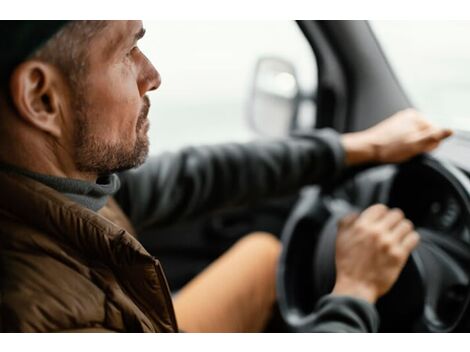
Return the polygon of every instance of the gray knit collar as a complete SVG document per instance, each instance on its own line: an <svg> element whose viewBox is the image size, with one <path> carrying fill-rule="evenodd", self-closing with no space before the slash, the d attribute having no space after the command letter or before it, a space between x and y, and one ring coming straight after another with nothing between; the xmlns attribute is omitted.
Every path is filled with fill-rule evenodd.
<svg viewBox="0 0 470 352"><path fill-rule="evenodd" d="M115 174L108 175L99 177L96 183L80 180L41 174L33 172L8 164L0 163L0 171L14 172L31 178L48 186L61 193L70 199L96 212L100 210L107 202L109 197L116 193L120 187L120 182L119 177Z"/></svg>

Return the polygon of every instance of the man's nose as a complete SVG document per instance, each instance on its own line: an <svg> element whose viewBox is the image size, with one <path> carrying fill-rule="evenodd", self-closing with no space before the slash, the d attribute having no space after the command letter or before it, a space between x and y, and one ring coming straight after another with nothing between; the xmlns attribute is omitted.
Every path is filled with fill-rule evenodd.
<svg viewBox="0 0 470 352"><path fill-rule="evenodd" d="M145 95L148 91L155 90L160 86L161 82L161 77L159 73L155 68L149 61L148 64L142 75L141 79L140 80L139 89L141 96Z"/></svg>

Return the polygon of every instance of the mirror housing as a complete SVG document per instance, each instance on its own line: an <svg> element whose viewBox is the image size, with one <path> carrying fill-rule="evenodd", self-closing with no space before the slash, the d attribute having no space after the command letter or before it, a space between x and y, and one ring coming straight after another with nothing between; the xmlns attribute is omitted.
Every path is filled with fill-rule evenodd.
<svg viewBox="0 0 470 352"><path fill-rule="evenodd" d="M287 136L294 127L299 107L300 99L300 91L295 68L289 61L275 57L262 57L257 62L254 74L250 99L248 105L248 120L252 129L259 134L269 137L280 137Z"/></svg>

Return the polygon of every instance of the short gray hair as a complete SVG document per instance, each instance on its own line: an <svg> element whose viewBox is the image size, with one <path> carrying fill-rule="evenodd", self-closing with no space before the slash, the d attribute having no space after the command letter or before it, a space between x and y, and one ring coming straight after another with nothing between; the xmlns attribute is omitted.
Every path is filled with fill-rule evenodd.
<svg viewBox="0 0 470 352"><path fill-rule="evenodd" d="M29 58L36 59L49 63L55 66L65 75L72 87L76 86L79 80L85 76L88 65L88 44L96 34L100 32L106 25L107 21L97 21L88 20L84 21L72 21L66 25L60 30L40 48L33 53Z"/></svg>

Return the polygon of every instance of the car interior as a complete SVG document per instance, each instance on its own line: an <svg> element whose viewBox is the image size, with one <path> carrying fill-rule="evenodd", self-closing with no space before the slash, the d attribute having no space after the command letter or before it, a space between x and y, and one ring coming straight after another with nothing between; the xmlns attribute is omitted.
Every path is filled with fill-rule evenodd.
<svg viewBox="0 0 470 352"><path fill-rule="evenodd" d="M271 199L241 208L224 209L204 217L192 219L173 226L144 228L139 238L148 251L162 262L171 289L174 293L243 236L253 231L266 231L278 235L284 244L278 271L278 304L275 316L267 331L305 332L315 318L314 307L319 298L331 291L335 280L334 248L338 219L352 211L360 211L375 203L381 203L402 209L421 235L421 242L412 254L398 281L390 292L380 299L377 305L381 320L380 332L470 332L470 156L470 135L460 123L449 126L457 132L435 152L420 156L400 165L374 165L348 170L340 179L321 187L309 186L297 193L278 199ZM387 44L385 33L392 33L390 28L411 25L388 23L379 31L381 24L364 21L296 21L297 34L312 52L311 63L315 68L315 88L307 92L300 83L305 78L296 65L278 54L264 53L253 63L249 83L245 89L246 107L241 117L258 138L269 138L286 135L293 131L332 128L342 133L362 130L371 126L400 110L411 107L422 108L422 100L416 98L407 82L416 78L405 78ZM413 41L410 34L396 39L405 46ZM433 92L439 96L447 86L435 87ZM218 43L211 43L213 52L217 50ZM410 69L417 71L421 61L415 60L417 67ZM451 40L442 32L442 40ZM462 94L467 87L459 85ZM447 124L444 116L440 123Z"/></svg>

